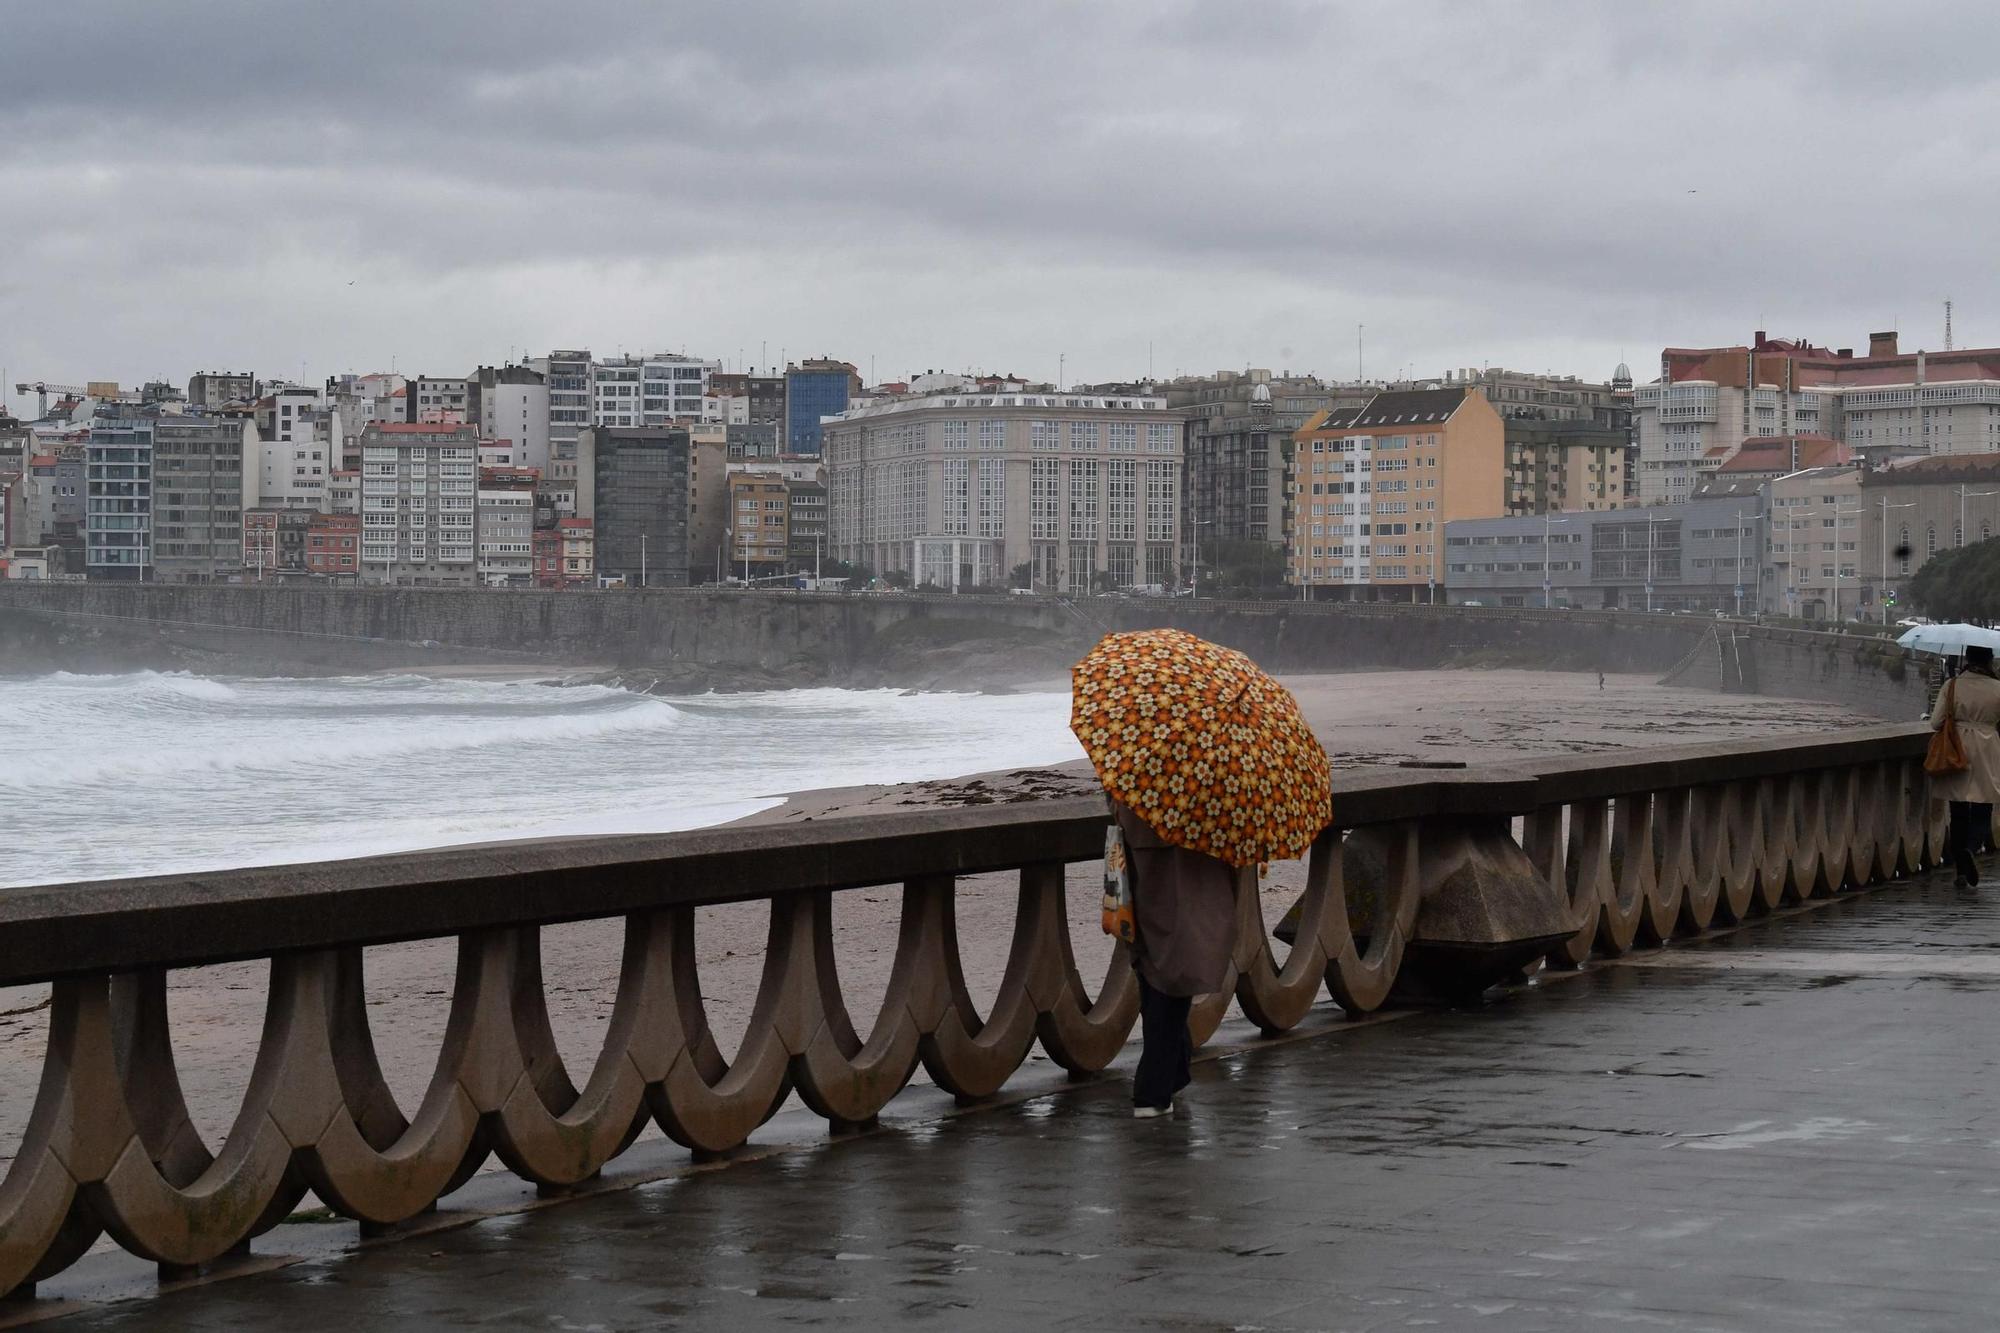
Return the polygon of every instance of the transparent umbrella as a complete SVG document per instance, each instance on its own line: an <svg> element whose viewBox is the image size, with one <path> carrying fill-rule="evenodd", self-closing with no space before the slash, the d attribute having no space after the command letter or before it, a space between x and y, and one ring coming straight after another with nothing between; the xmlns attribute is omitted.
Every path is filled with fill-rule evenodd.
<svg viewBox="0 0 2000 1333"><path fill-rule="evenodd" d="M1921 625L1911 629L1897 639L1899 646L1919 652L1951 656L1961 656L1967 646L1985 646L2000 652L2000 631L1967 624Z"/></svg>

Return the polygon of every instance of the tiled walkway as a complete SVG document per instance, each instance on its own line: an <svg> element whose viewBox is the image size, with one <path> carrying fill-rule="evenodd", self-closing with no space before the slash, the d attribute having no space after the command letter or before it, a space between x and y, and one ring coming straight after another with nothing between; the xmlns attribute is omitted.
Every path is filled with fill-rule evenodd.
<svg viewBox="0 0 2000 1333"><path fill-rule="evenodd" d="M2000 1294L2000 889L1976 899L1934 880L1873 893L1702 944L1680 946L1510 995L1478 1011L1428 1014L1227 1056L1200 1066L1185 1110L1170 1120L1133 1122L1118 1086L1095 1085L308 1262L54 1320L40 1327L325 1329L759 1327L999 1329L1885 1329L1992 1327Z"/></svg>

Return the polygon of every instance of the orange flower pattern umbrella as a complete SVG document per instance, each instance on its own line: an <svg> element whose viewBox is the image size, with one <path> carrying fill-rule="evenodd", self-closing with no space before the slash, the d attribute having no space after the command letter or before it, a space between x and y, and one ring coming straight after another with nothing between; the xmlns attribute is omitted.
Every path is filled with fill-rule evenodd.
<svg viewBox="0 0 2000 1333"><path fill-rule="evenodd" d="M1109 794L1132 809L1166 841L1240 867L1301 856L1331 819L1331 764L1290 693L1243 655L1180 630L1159 629L1106 635L1072 671L1073 701L1071 725Z"/></svg>

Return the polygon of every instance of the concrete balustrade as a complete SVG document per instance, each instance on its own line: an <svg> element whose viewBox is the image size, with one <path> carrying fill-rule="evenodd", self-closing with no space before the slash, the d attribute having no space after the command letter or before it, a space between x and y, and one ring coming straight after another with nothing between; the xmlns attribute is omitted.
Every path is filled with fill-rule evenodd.
<svg viewBox="0 0 2000 1333"><path fill-rule="evenodd" d="M15 890L0 896L0 984L52 983L49 1043L37 1105L0 1193L0 1289L21 1292L72 1263L103 1235L174 1273L218 1259L284 1219L308 1193L370 1228L419 1215L494 1156L519 1176L556 1191L590 1179L651 1121L697 1154L738 1147L794 1093L838 1131L868 1124L919 1070L964 1100L997 1093L1038 1044L1058 1066L1081 1075L1105 1069L1133 1034L1137 986L1121 948L1096 987L1080 975L1065 922L1098 904L1065 900L1064 867L1100 856L1106 813L1096 800L1071 800L739 830L504 844L310 865ZM1473 990L1539 956L1562 968L1761 914L1790 901L1880 883L1937 862L1945 822L1920 770L1925 733L1900 727L1463 771L1362 770L1338 774L1334 826L1313 847L1295 943L1281 960L1263 920L1255 875L1242 875L1231 982L1193 1010L1194 1037L1207 1041L1233 1001L1266 1033L1295 1027L1324 995L1354 1015L1388 1003L1408 965ZM169 968L269 957L268 1008L242 1110L216 1150L191 1125L171 1049L165 978ZM452 936L459 941L448 1026L426 1097L409 1117L391 1096L369 1032L361 950L377 943ZM594 1066L572 1073L557 1052L542 984L538 929L556 922L623 917L626 935L617 995ZM755 1009L734 1057L719 1049L704 1011L692 931L698 905L768 899L769 936ZM902 883L902 918L892 973L876 1014L850 1014L834 963L831 895L858 887ZM953 893L961 875L1015 872L1020 894L1005 974L991 1009L980 1013L962 974Z"/></svg>

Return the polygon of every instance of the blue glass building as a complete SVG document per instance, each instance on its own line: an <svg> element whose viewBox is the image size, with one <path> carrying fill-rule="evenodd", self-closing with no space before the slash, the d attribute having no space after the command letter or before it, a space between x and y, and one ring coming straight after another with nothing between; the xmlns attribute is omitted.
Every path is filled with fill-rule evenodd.
<svg viewBox="0 0 2000 1333"><path fill-rule="evenodd" d="M808 368L793 368L786 371L786 419L785 450L790 454L816 457L821 454L821 417L845 412L849 406L852 368L841 363L808 363Z"/></svg>

